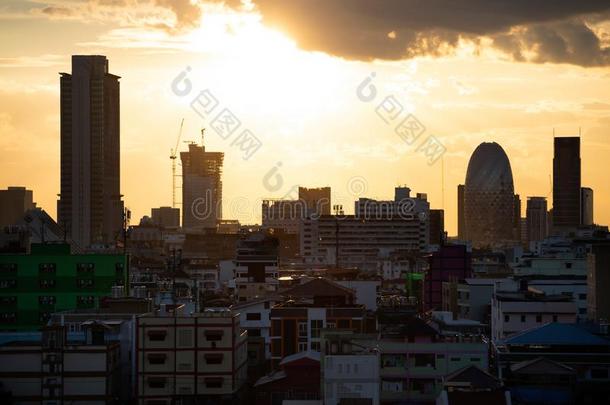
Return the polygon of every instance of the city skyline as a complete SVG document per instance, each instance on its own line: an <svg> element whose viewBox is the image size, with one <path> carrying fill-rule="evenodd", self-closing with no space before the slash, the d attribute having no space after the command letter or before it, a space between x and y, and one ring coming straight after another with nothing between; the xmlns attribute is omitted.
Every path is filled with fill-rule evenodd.
<svg viewBox="0 0 610 405"><path fill-rule="evenodd" d="M316 49L291 29L271 30L257 12L227 11L219 6L203 6L200 17L173 33L156 30L137 18L130 23L113 14L83 13L81 18L66 15L75 6L57 1L46 5L8 3L3 10L3 32L10 36L23 32L29 45L22 49L9 42L3 43L0 69L6 74L0 96L3 163L0 179L1 186L24 186L33 191L37 204L56 218L56 195L59 191L59 85L56 72L68 71L72 54L103 54L111 61L113 73L122 77L121 124L121 191L135 219L148 215L151 207L171 205L171 165L167 154L174 145L181 118L185 119L183 140L198 141L201 127L211 127L189 105L198 90L208 89L260 139L264 146L250 159L244 160L239 150L210 130L206 139L209 149L225 153L223 218L260 223L260 199L288 195L293 186L314 187L330 186L336 199L350 212L353 202L360 197L387 199L397 184L426 192L433 208L445 208L445 223L450 235L457 235L457 185L464 182L468 160L477 144L496 141L505 149L513 169L515 192L524 200L529 196L546 196L552 208L551 182L554 137L581 134L582 185L595 190L595 222L610 223L607 209L610 197L601 168L610 150L608 113L610 105L604 86L610 71L603 63L585 63L576 60L519 62L498 53L495 47L482 46L476 53L469 42L458 45L452 54L415 56L368 61L365 57L349 57L328 49ZM375 112L378 102L364 103L356 96L357 87L375 71L374 83L381 96L395 95L404 107L447 147L443 161L429 166L425 157L403 141ZM172 83L186 68L194 89L192 96L180 98L172 92ZM283 186L270 193L261 180L280 161ZM171 10L160 7L145 12L171 22L175 21ZM607 22L592 23L604 48ZM364 188L356 195L348 186L353 178L364 179ZM51 42L42 34L45 28L56 28L57 37ZM247 197L252 203L245 214L238 204ZM53 12L52 6L65 6L65 13ZM443 163L445 171L444 188L440 179ZM18 20L27 26L40 26L24 31ZM513 92L515 84L529 91ZM92 30L84 29L94 20Z"/></svg>

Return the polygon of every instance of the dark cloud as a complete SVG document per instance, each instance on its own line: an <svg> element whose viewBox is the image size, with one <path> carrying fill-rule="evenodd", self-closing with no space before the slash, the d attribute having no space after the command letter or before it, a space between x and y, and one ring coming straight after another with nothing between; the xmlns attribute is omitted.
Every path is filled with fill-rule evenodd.
<svg viewBox="0 0 610 405"><path fill-rule="evenodd" d="M608 50L603 48L599 38L583 21L583 16L599 22L610 17L610 1L606 0L365 0L252 0L262 15L265 24L279 28L295 39L303 49L321 51L349 59L367 60L376 59L397 59L424 54L442 54L454 47L460 38L476 40L484 36L493 38L496 46L518 60L524 60L524 51L534 49L537 53L534 62L563 62L589 66L609 63ZM224 1L227 5L236 6L239 0Z"/></svg>

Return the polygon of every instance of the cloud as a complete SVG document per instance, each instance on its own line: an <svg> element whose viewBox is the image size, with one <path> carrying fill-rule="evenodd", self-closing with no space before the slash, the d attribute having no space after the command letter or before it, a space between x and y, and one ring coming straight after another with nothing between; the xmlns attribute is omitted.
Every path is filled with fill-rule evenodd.
<svg viewBox="0 0 610 405"><path fill-rule="evenodd" d="M348 59L365 60L379 59L396 60L419 55L437 55L451 52L461 40L468 40L478 45L481 38L488 37L493 39L494 46L516 60L528 60L534 62L570 63L587 66L610 64L609 49L602 46L600 38L585 22L584 16L596 22L610 19L610 2L603 0L558 0L554 1L540 0L383 0L252 0L266 25L277 27L294 38L303 49L324 52Z"/></svg>

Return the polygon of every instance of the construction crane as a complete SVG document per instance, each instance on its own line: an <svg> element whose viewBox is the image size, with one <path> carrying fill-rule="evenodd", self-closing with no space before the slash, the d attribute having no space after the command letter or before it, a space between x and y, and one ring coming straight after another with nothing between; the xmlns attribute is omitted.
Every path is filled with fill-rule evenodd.
<svg viewBox="0 0 610 405"><path fill-rule="evenodd" d="M180 140L182 133L184 121L184 117L181 121L175 148L171 152L170 158L172 162L172 207L176 209L176 165L177 153Z"/></svg>

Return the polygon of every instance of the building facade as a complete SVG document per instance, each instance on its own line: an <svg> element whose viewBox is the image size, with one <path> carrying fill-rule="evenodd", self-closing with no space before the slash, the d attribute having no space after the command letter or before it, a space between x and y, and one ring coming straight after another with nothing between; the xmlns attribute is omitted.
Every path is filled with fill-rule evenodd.
<svg viewBox="0 0 610 405"><path fill-rule="evenodd" d="M581 172L580 141L580 137L560 137L554 139L553 180L553 228L560 231L566 229L577 228L581 223Z"/></svg>
<svg viewBox="0 0 610 405"><path fill-rule="evenodd" d="M114 245L123 226L123 205L120 185L120 77L109 73L107 57L99 55L73 55L72 60L72 74L60 73L61 161L61 189L57 207L59 225L66 229L73 241L84 248L94 245Z"/></svg>

